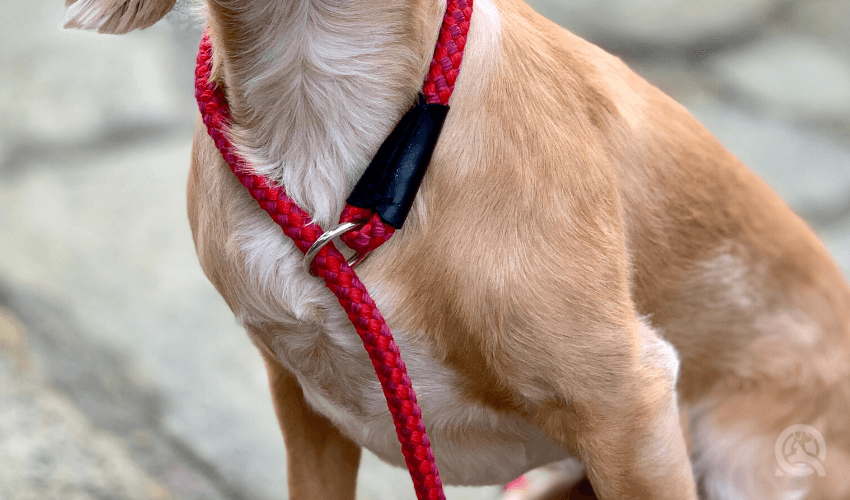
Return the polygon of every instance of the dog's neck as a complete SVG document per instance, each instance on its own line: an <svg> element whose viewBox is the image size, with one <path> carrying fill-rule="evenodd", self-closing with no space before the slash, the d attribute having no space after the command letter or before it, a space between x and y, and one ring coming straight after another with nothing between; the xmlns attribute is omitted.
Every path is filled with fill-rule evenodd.
<svg viewBox="0 0 850 500"><path fill-rule="evenodd" d="M232 131L234 139L257 172L284 185L289 195L324 227L336 221L347 194L395 123L412 103L427 70L445 4L441 2L375 2L371 0L261 0L232 0L210 0L209 7L218 78L224 80L235 124Z"/></svg>

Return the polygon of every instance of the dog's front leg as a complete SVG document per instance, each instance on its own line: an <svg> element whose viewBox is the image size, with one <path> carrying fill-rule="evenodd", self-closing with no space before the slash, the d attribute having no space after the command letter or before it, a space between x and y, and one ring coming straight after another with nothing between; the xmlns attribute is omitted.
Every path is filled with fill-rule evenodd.
<svg viewBox="0 0 850 500"><path fill-rule="evenodd" d="M359 447L340 433L328 420L314 412L306 405L301 388L295 377L276 361L264 356L274 406L283 435L287 453L287 472L290 498L301 500L354 500L357 474L361 451Z"/></svg>
<svg viewBox="0 0 850 500"><path fill-rule="evenodd" d="M538 425L548 434L564 446L577 453L585 463L588 476L600 500L636 499L659 500L687 500L696 499L693 475L678 415L675 391L678 363L677 355L671 346L646 325L639 325L637 356L623 356L624 362L595 367L604 382L604 391L595 397L575 397L584 390L572 392L573 398L565 394L541 406L535 413Z"/></svg>

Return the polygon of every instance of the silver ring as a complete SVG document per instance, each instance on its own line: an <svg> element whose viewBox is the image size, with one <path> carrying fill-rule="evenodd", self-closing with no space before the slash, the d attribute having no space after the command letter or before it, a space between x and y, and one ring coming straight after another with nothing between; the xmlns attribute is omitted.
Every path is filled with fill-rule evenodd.
<svg viewBox="0 0 850 500"><path fill-rule="evenodd" d="M364 223L347 222L339 225L335 228L325 232L313 243L304 256L303 264L307 272L312 274L311 269L311 265L314 259L321 249L334 239L354 229L358 229L364 225ZM357 253L346 261L353 268L365 258L366 254Z"/></svg>

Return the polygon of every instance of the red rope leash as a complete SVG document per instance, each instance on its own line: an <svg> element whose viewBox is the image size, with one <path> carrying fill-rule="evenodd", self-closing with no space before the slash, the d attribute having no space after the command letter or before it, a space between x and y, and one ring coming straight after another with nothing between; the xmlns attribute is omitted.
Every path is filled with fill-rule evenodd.
<svg viewBox="0 0 850 500"><path fill-rule="evenodd" d="M413 483L419 500L445 500L442 484L414 391L397 347L387 324L362 283L332 243L321 249L311 265L312 272L322 278L341 304L362 340L381 384ZM238 153L228 134L232 119L226 98L220 87L211 79L212 49L209 37L205 34L200 45L195 75L196 96L203 120L218 149L237 177L259 204L293 241L304 254L323 232L300 207L289 198L282 187L271 185L264 177L253 174L250 166ZM449 0L433 61L423 90L429 102L448 103L458 74L472 10L472 0ZM361 229L347 233L342 239L351 247L359 251L370 251L389 239L395 229L383 223L372 211L346 205L340 221L368 221Z"/></svg>

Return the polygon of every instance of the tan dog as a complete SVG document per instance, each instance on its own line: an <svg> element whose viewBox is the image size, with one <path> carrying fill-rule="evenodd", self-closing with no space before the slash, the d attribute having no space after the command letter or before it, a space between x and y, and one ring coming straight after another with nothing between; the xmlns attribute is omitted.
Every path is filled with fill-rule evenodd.
<svg viewBox="0 0 850 500"><path fill-rule="evenodd" d="M443 479L448 484L503 484L529 469L572 456L580 459L599 499L717 499L848 499L850 488L850 291L840 272L811 230L762 182L726 150L681 107L633 73L617 59L540 17L519 0L476 0L468 46L442 137L406 226L357 270L393 329L418 394ZM215 52L215 78L226 87L235 122L234 139L257 170L276 180L323 227L332 227L355 180L419 90L431 58L444 5L434 0L208 0L207 15ZM368 357L335 297L301 267L301 255L234 178L199 121L189 185L189 214L201 264L263 355L287 449L290 492L294 499L352 499L361 446L394 464L403 465L390 416ZM70 0L68 25L117 33L152 25L173 6L174 0ZM798 477L779 468L774 445L784 428L806 423L822 434L828 449L820 474Z"/></svg>

